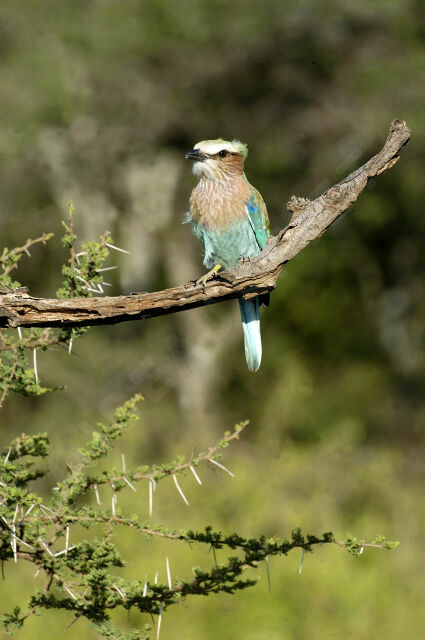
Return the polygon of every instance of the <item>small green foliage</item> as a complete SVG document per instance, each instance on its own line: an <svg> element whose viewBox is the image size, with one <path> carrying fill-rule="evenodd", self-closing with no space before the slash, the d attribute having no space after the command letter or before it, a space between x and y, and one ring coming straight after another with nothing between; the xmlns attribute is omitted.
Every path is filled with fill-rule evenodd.
<svg viewBox="0 0 425 640"><path fill-rule="evenodd" d="M137 394L116 410L113 421L106 425L98 422L97 429L93 434L92 440L88 443L84 449L80 449L79 451L83 458L85 466L107 455L112 446L113 441L121 437L125 430L126 430L140 418L132 411L135 407L143 398L140 394Z"/></svg>
<svg viewBox="0 0 425 640"><path fill-rule="evenodd" d="M339 544L348 550L352 555L357 556L362 555L365 548L376 548L384 550L394 550L400 545L399 541L389 541L383 536L376 536L372 541L368 543L364 540L359 540L350 534L347 534L346 538L341 542Z"/></svg>
<svg viewBox="0 0 425 640"><path fill-rule="evenodd" d="M33 240L29 238L23 246L12 249L4 248L0 258L0 289L14 289L20 286L20 283L10 278L10 273L16 269L21 259L25 255L30 256L29 249L40 242L44 245L53 237L54 233L45 233L40 237Z"/></svg>
<svg viewBox="0 0 425 640"><path fill-rule="evenodd" d="M63 246L70 250L70 257L67 264L62 266L62 274L64 278L62 285L56 292L58 298L65 299L76 297L91 297L94 292L98 294L102 293L101 285L103 281L103 277L99 271L110 254L107 244L113 242L108 231L103 234L98 242L92 241L81 244L80 251L76 251L77 236L74 232L73 221L75 210L71 202L69 202L69 212L68 219L62 222L65 232L62 241ZM74 330L76 336L81 329Z"/></svg>
<svg viewBox="0 0 425 640"><path fill-rule="evenodd" d="M372 541L372 545L375 545L382 548L386 550L393 550L397 548L400 544L400 542L398 541L389 541L383 536L376 536Z"/></svg>
<svg viewBox="0 0 425 640"><path fill-rule="evenodd" d="M3 392L4 396L10 391L27 396L38 396L52 390L48 388L40 385L36 377L35 370L28 368L27 359L24 345L17 342L12 338L9 344L12 350L6 350L2 352L0 359L0 392ZM44 348L41 344L40 349Z"/></svg>
<svg viewBox="0 0 425 640"><path fill-rule="evenodd" d="M109 622L105 621L100 624L94 624L93 627L98 633L101 636L110 640L149 640L151 636L150 637L151 625L145 625L143 630L135 630L123 632L111 626Z"/></svg>
<svg viewBox="0 0 425 640"><path fill-rule="evenodd" d="M2 615L1 620L5 629L6 633L10 636L14 636L18 630L22 628L26 617L21 614L21 610L19 606L16 606L12 613Z"/></svg>
<svg viewBox="0 0 425 640"><path fill-rule="evenodd" d="M73 249L77 240L77 237L73 229L73 217L75 212L75 208L72 201L68 201L68 217L67 221L62 221L62 225L66 231L62 237L62 246L68 249Z"/></svg>
<svg viewBox="0 0 425 640"><path fill-rule="evenodd" d="M49 442L47 432L30 436L23 434L12 441L8 453L9 453L8 460L10 463L15 460L17 460L25 456L31 456L36 458L40 457L41 458L47 457Z"/></svg>
<svg viewBox="0 0 425 640"><path fill-rule="evenodd" d="M54 389L40 384L36 370L37 353L57 344L67 344L71 350L73 341L88 331L88 327L64 329L59 331L35 329L17 331L0 329L0 409L10 391L28 396L39 396ZM112 241L107 231L97 242L82 243L78 254L76 249L77 237L73 229L74 207L70 201L68 218L63 224L65 231L62 241L63 246L69 249L70 256L67 264L61 268L64 279L61 287L57 292L58 297L65 299L77 296L82 297L90 297L94 291L99 295L103 292L102 288L103 278L101 269L110 252L106 244ZM33 245L40 243L44 244L54 236L50 233L33 240L28 240L23 246L10 250L5 248L0 256L0 290L7 292L20 286L19 282L11 279L10 273L16 269L23 255L30 255L29 250Z"/></svg>

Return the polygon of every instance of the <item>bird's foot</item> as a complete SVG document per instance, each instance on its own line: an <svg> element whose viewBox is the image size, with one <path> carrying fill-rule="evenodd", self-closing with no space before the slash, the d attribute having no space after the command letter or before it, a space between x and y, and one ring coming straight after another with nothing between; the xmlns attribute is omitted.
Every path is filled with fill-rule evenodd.
<svg viewBox="0 0 425 640"><path fill-rule="evenodd" d="M206 282L211 279L215 277L222 267L222 265L218 264L217 264L207 273L200 278L195 282L195 285L200 285L205 286Z"/></svg>

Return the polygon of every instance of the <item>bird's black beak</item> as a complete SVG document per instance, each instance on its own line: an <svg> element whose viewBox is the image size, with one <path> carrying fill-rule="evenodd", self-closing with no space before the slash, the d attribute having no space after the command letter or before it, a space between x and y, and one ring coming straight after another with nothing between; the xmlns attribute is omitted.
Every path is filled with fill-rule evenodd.
<svg viewBox="0 0 425 640"><path fill-rule="evenodd" d="M205 160L207 156L198 149L194 149L189 151L185 154L185 158L197 161L203 161Z"/></svg>

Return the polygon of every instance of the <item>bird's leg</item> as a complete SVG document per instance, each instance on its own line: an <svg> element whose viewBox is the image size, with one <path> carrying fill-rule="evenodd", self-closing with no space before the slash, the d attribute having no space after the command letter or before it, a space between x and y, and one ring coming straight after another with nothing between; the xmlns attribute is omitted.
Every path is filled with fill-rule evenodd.
<svg viewBox="0 0 425 640"><path fill-rule="evenodd" d="M211 270L200 278L195 282L195 285L200 285L205 286L206 282L211 279L215 277L222 267L222 265L220 264L216 264Z"/></svg>

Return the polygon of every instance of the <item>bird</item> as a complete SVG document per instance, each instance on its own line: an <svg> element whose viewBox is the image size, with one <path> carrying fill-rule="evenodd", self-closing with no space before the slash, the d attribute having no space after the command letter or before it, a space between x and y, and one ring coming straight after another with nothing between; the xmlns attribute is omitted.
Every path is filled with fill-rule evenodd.
<svg viewBox="0 0 425 640"><path fill-rule="evenodd" d="M184 221L192 224L193 232L203 244L205 254L203 263L210 271L197 281L203 283L217 274L220 270L234 267L240 260L256 256L263 250L271 234L269 220L265 203L260 193L248 181L244 172L244 165L248 152L247 145L235 139L231 141L220 139L199 141L186 155L186 159L194 160L193 172L199 179L190 196L190 210ZM269 305L269 293L247 300L239 297L239 304L242 322L246 362L250 371L257 371L260 367L262 355L259 309L261 304Z"/></svg>

